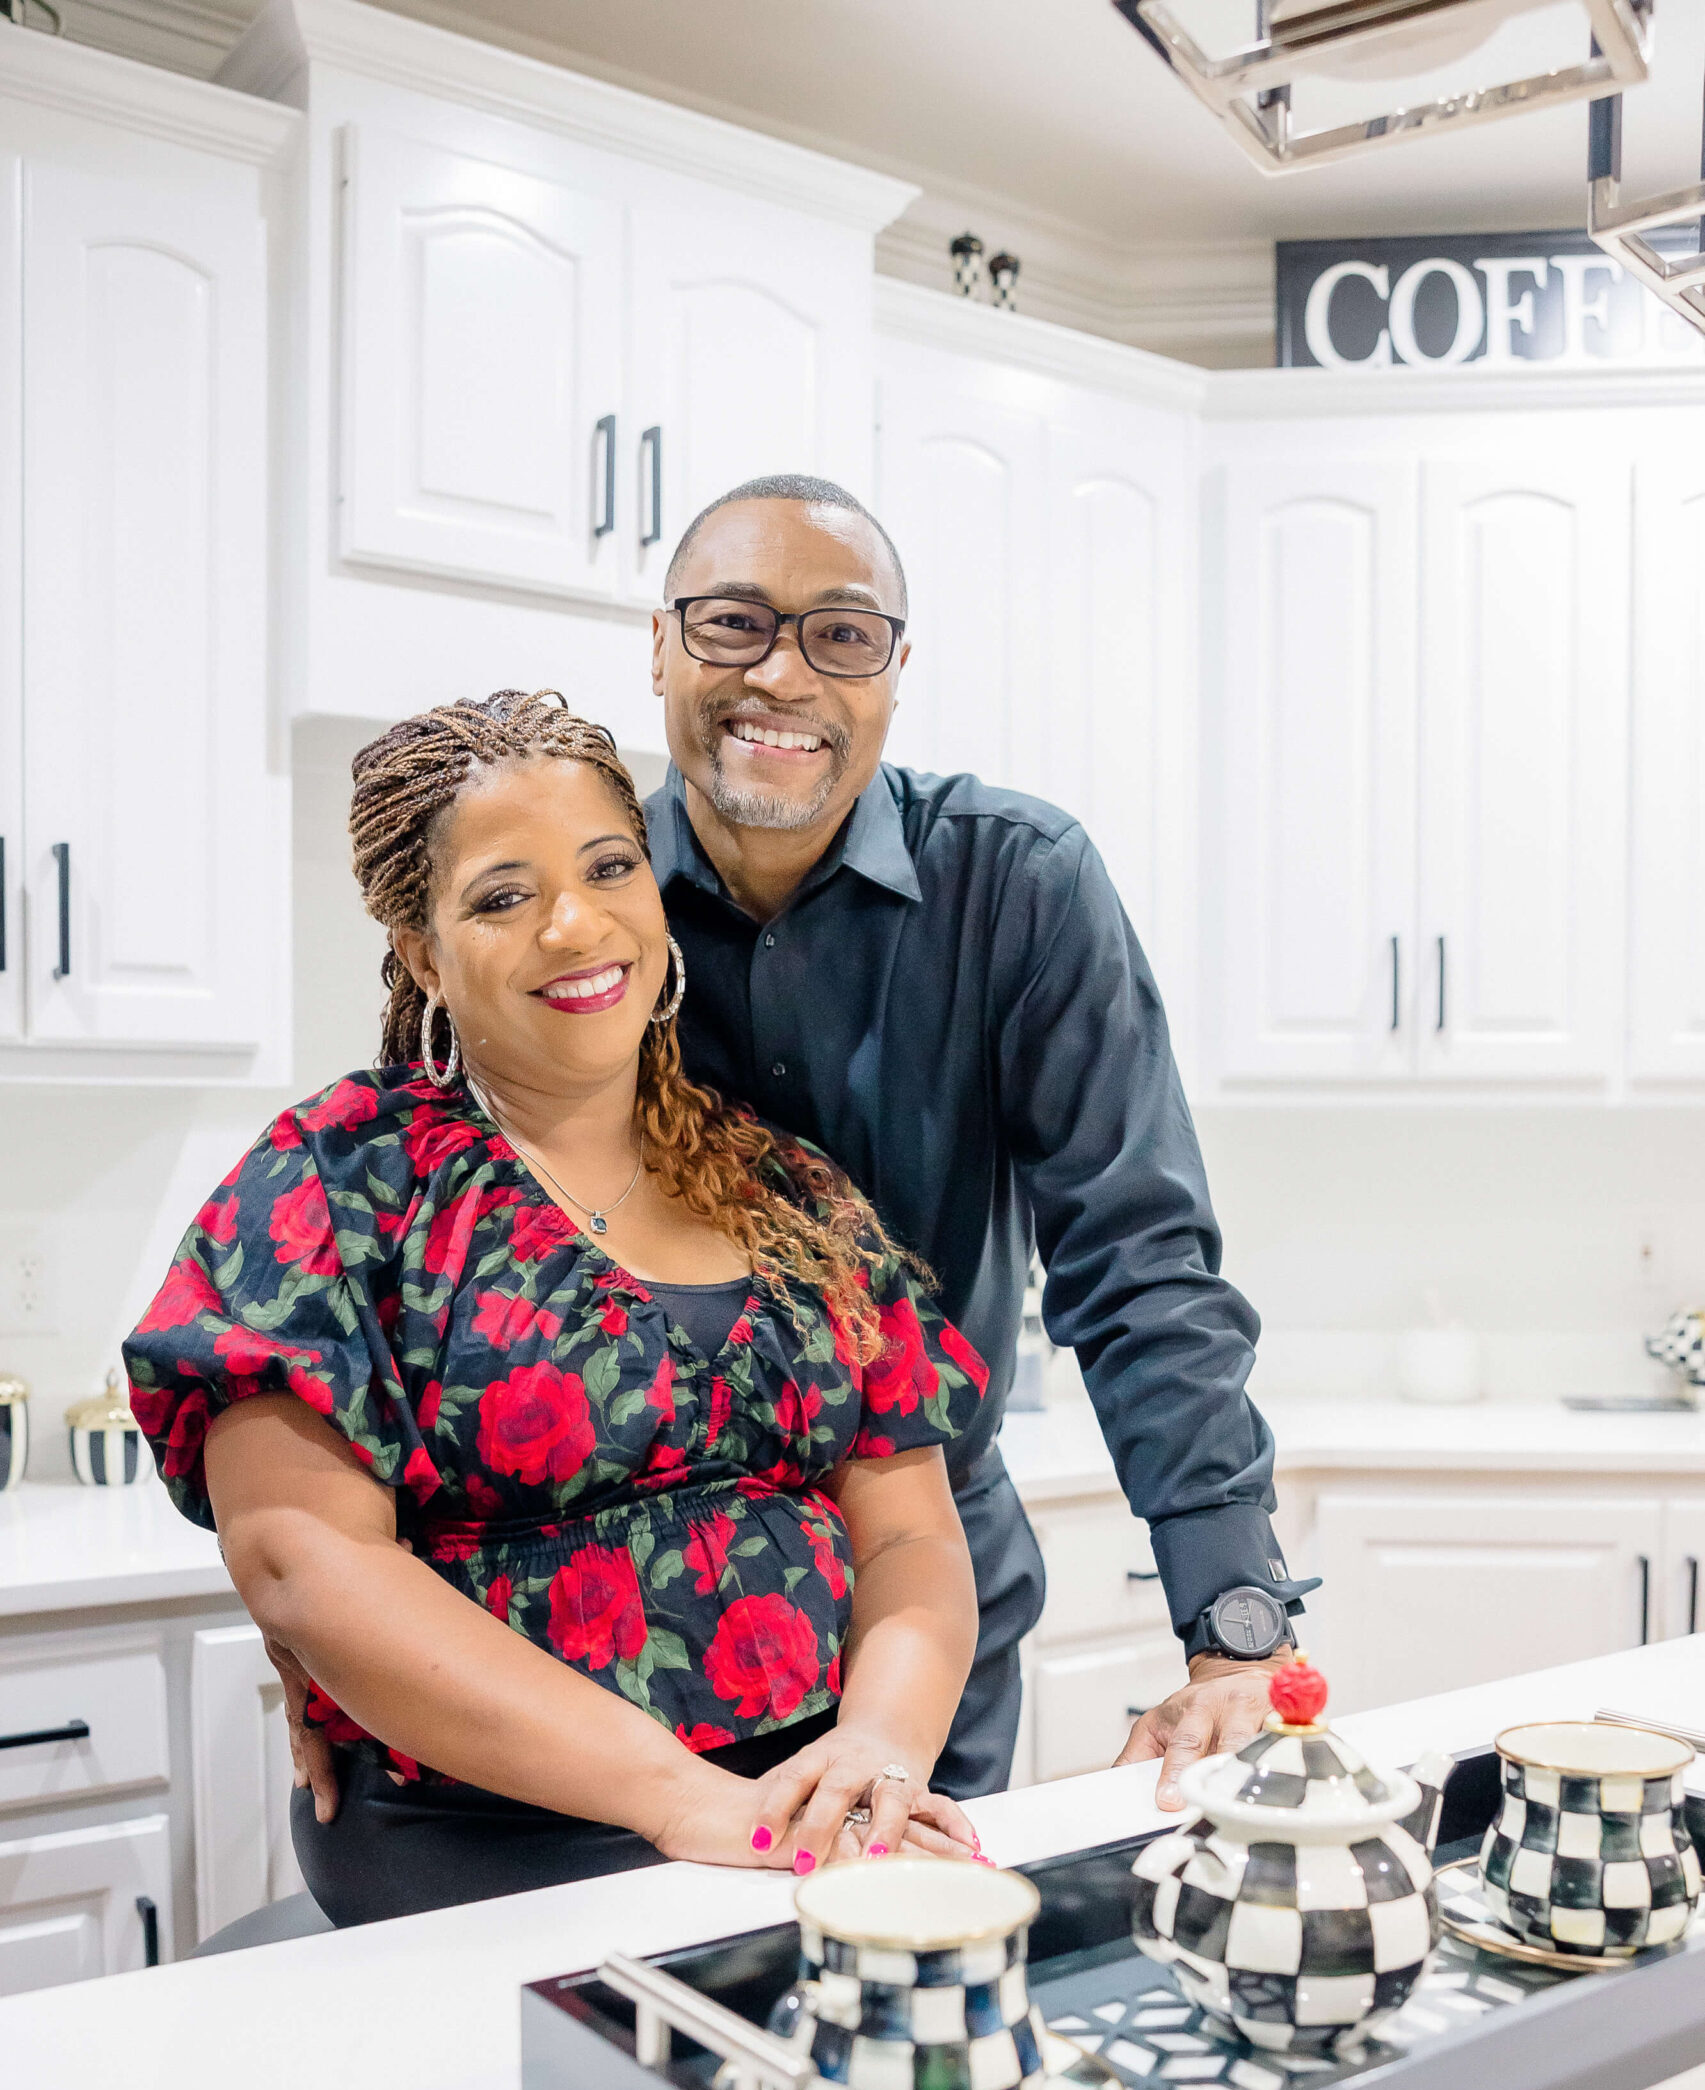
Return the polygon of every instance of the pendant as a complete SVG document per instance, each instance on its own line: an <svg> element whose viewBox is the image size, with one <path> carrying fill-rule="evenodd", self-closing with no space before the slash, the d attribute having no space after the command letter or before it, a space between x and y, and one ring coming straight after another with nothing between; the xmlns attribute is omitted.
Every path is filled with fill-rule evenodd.
<svg viewBox="0 0 1705 2090"><path fill-rule="evenodd" d="M596 1235L604 1235L607 1231L607 1221L602 1213L594 1211L589 1216L589 1230Z"/></svg>

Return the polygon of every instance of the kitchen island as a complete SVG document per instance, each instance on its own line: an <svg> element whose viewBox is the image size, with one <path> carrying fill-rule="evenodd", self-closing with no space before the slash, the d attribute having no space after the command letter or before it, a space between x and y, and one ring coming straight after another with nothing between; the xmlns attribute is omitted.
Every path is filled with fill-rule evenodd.
<svg viewBox="0 0 1705 2090"><path fill-rule="evenodd" d="M611 1950L650 1954L785 1920L793 1883L788 1875L673 1865L0 2001L0 2054L9 2090L233 2090L359 2085L361 2090L519 2090L519 1990L523 1982L592 1966ZM1341 1725L1376 1764L1408 1761L1429 1745L1468 1750L1518 1720L1590 1716L1604 1706L1697 1726L1705 1697L1705 1638L1691 1637L1353 1716ZM1019 1863L1157 1829L1173 1819L1154 1806L1154 1766L1131 1766L975 1801L969 1810L997 1862ZM1676 2068L1705 2062L1705 2038L1699 2053L1672 2056Z"/></svg>

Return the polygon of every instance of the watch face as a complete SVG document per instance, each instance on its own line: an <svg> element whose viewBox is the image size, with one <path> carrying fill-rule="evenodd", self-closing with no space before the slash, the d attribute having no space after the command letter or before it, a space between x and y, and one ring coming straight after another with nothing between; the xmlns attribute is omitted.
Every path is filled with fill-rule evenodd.
<svg viewBox="0 0 1705 2090"><path fill-rule="evenodd" d="M1224 1592L1211 1607L1210 1621L1215 1637L1226 1651L1238 1656L1261 1657L1272 1652L1284 1632L1285 1614L1275 1599L1251 1585Z"/></svg>

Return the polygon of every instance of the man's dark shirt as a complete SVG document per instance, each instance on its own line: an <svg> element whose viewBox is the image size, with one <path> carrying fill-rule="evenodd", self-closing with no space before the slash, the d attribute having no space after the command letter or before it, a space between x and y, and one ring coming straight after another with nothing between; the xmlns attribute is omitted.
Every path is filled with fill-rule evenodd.
<svg viewBox="0 0 1705 2090"><path fill-rule="evenodd" d="M870 1197L890 1230L938 1273L942 1306L990 1366L990 1386L977 1424L948 1454L955 1488L963 1488L994 1442L1010 1388L1033 1237L1047 1272L1043 1319L1055 1344L1074 1348L1131 1508L1149 1521L1175 1627L1199 1648L1198 1614L1225 1588L1251 1582L1296 1599L1270 1525L1272 1436L1244 1393L1259 1322L1219 1272L1220 1241L1155 982L1103 865L1082 827L1056 807L961 776L939 779L884 764L831 847L778 917L760 925L735 906L691 828L678 771L647 804L652 861L689 976L679 1026L688 1073L825 1147Z"/></svg>

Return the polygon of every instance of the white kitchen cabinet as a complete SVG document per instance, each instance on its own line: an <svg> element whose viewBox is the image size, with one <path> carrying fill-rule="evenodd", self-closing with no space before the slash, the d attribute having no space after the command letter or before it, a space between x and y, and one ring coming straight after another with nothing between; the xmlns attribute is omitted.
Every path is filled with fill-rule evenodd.
<svg viewBox="0 0 1705 2090"><path fill-rule="evenodd" d="M451 577L607 597L616 592L619 552L614 506L624 359L624 253L622 211L610 200L482 158L353 124L341 134L345 207L345 369L340 547L345 558Z"/></svg>
<svg viewBox="0 0 1705 2090"><path fill-rule="evenodd" d="M1030 1670L1035 1782L1105 1769L1114 1763L1141 1714L1188 1682L1188 1669L1180 1643L1169 1627L1144 1639L1060 1654L1038 1655Z"/></svg>
<svg viewBox="0 0 1705 2090"><path fill-rule="evenodd" d="M202 1940L236 1919L301 1889L303 1882L294 1857L289 1824L292 1772L281 1685L256 1627L248 1624L205 1629L194 1636L191 1678L191 1735L198 1929Z"/></svg>
<svg viewBox="0 0 1705 2090"><path fill-rule="evenodd" d="M1422 943L1421 1074L1439 1079L1608 1078L1616 1068L1621 947L1630 565L1629 463L1501 453L1495 444L1481 461L1428 462L1424 469L1421 639L1423 767L1419 915Z"/></svg>
<svg viewBox="0 0 1705 2090"><path fill-rule="evenodd" d="M1675 1497L1666 1502L1662 1549L1655 1571L1651 1638L1679 1638L1705 1628L1705 1498Z"/></svg>
<svg viewBox="0 0 1705 2090"><path fill-rule="evenodd" d="M1637 1082L1705 1081L1705 779L1705 551L1705 471L1698 462L1705 439L1705 413L1690 415L1686 439L1661 456L1654 445L1636 464L1636 595L1632 753L1629 1073Z"/></svg>
<svg viewBox="0 0 1705 2090"><path fill-rule="evenodd" d="M171 1937L172 1895L167 1816L156 1814L134 1820L0 1842L0 1997L131 1970L158 1962L161 1941Z"/></svg>
<svg viewBox="0 0 1705 2090"><path fill-rule="evenodd" d="M633 477L617 491L632 559L630 592L648 605L661 600L666 565L684 527L708 502L749 478L776 473L814 473L867 495L871 479L870 279L848 271L844 235L831 236L805 213L701 190L684 194L667 208L633 212L633 383L621 471Z"/></svg>
<svg viewBox="0 0 1705 2090"><path fill-rule="evenodd" d="M1219 1069L1226 1078L1394 1080L1412 1074L1416 977L1416 469L1406 463L1300 455L1232 467L1222 475L1211 509L1219 538L1209 622L1220 634L1215 680L1222 696L1210 728L1224 845L1219 892Z"/></svg>
<svg viewBox="0 0 1705 2090"><path fill-rule="evenodd" d="M26 1734L50 1737L23 1746L9 1740L0 1756L0 1811L9 1812L168 1783L169 1775L166 1680L160 1640L155 1633L112 1633L56 1639L50 1647L0 1645L0 1739Z"/></svg>
<svg viewBox="0 0 1705 2090"><path fill-rule="evenodd" d="M1626 1648L1656 1636L1662 1502L1659 1497L1559 1488L1385 1487L1349 1483L1319 1488L1303 1572L1321 1575L1325 1586L1308 1604L1308 1652L1332 1682L1336 1710L1356 1711Z"/></svg>
<svg viewBox="0 0 1705 2090"><path fill-rule="evenodd" d="M15 205L0 236L0 354L17 365L0 389L0 814L5 834L5 965L0 994L0 1076L48 1079L278 1079L288 1010L288 783L270 761L266 680L266 254L261 167L290 133L290 118L96 53L12 36L0 43L0 121L17 155L0 164Z"/></svg>

